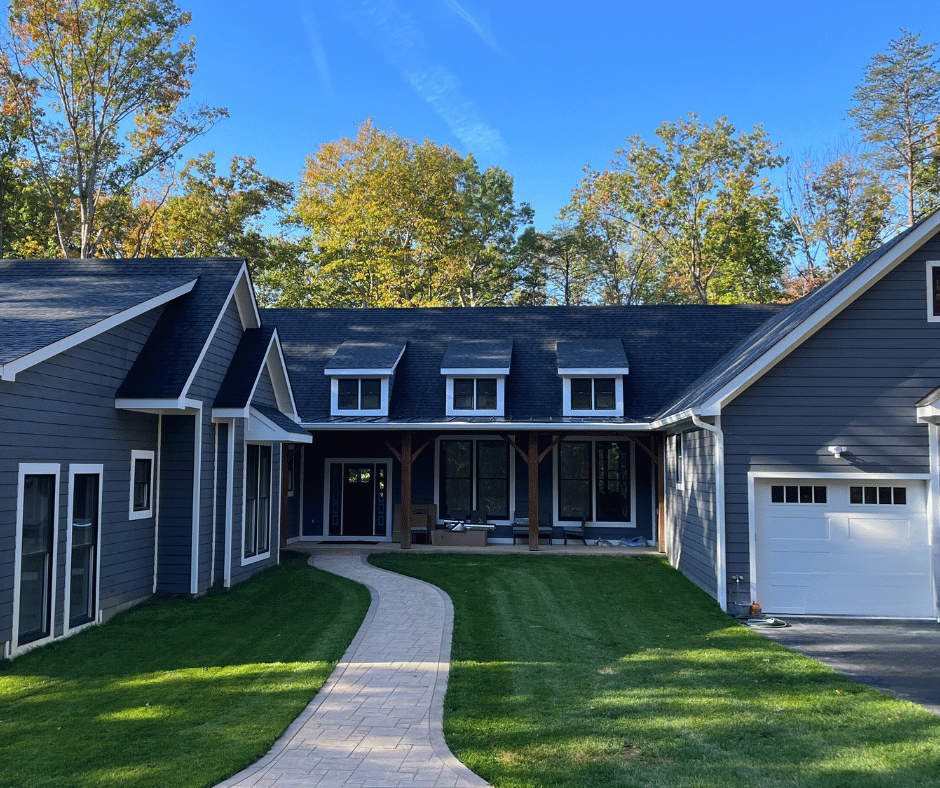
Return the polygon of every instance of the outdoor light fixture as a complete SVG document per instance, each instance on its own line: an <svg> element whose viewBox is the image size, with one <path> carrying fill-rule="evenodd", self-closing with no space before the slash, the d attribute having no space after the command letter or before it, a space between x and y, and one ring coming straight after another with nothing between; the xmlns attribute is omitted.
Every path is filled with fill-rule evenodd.
<svg viewBox="0 0 940 788"><path fill-rule="evenodd" d="M837 445L838 446L829 446L828 450L836 459L840 458L842 454L846 452L846 447Z"/></svg>

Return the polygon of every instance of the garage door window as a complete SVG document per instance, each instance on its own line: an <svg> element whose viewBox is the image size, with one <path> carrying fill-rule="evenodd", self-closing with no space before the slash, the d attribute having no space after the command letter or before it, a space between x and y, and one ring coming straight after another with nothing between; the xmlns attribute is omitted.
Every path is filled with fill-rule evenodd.
<svg viewBox="0 0 940 788"><path fill-rule="evenodd" d="M827 486L802 485L771 485L771 503L792 504L822 504L827 503Z"/></svg>
<svg viewBox="0 0 940 788"><path fill-rule="evenodd" d="M861 505L907 505L907 487L872 486L850 486L850 503Z"/></svg>

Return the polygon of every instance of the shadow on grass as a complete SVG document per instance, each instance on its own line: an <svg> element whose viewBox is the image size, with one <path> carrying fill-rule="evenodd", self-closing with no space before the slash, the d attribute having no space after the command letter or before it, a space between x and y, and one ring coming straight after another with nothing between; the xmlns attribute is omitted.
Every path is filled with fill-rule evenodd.
<svg viewBox="0 0 940 788"><path fill-rule="evenodd" d="M364 587L308 567L305 558L293 558L228 591L193 599L156 598L74 637L34 651L0 667L0 785L21 788L32 785L81 786L209 786L257 760L323 684L359 628L370 600Z"/></svg>
<svg viewBox="0 0 940 788"><path fill-rule="evenodd" d="M451 596L455 609L454 658L445 706L445 735L456 756L496 786L697 786L820 786L916 786L937 784L940 767L940 720L921 708L866 688L749 630L720 611L713 600L658 558L482 556L380 556L373 563L435 583Z"/></svg>

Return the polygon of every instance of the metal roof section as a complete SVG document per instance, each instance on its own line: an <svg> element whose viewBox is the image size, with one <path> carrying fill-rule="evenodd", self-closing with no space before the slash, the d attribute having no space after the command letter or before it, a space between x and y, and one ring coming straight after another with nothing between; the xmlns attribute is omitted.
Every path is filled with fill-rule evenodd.
<svg viewBox="0 0 940 788"><path fill-rule="evenodd" d="M556 349L558 375L627 375L630 371L622 340L618 338L592 338L585 341L557 340Z"/></svg>
<svg viewBox="0 0 940 788"><path fill-rule="evenodd" d="M406 348L407 341L370 341L346 340L341 344L325 367L324 373L329 376L356 376L366 374L389 376L393 374Z"/></svg>
<svg viewBox="0 0 940 788"><path fill-rule="evenodd" d="M513 345L512 339L481 339L479 340L464 340L452 341L448 343L441 365L441 374L454 376L474 374L487 375L509 375Z"/></svg>

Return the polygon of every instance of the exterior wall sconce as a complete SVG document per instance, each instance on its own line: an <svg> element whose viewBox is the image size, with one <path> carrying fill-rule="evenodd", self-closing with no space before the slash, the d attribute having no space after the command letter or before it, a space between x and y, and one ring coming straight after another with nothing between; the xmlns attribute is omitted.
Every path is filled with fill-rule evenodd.
<svg viewBox="0 0 940 788"><path fill-rule="evenodd" d="M841 458L842 454L846 452L846 446L829 446L828 450L836 459Z"/></svg>

